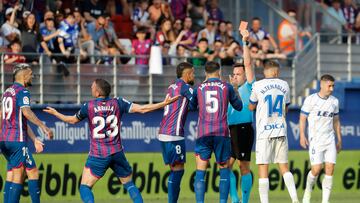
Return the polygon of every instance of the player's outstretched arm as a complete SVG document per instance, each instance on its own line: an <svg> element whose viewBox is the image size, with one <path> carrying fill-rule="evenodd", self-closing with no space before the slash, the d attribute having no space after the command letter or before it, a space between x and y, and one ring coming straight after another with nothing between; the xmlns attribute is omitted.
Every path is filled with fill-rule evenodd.
<svg viewBox="0 0 360 203"><path fill-rule="evenodd" d="M244 53L243 54L245 71L246 79L248 83L252 83L254 80L255 76L253 68L251 63L251 59L249 47L246 44L248 43L250 34L249 34L248 30L240 30L240 32L242 36L242 40L244 45L243 48Z"/></svg>
<svg viewBox="0 0 360 203"><path fill-rule="evenodd" d="M337 142L336 147L338 154L341 150L342 148L342 144L341 127L340 122L339 115L335 115L337 116L334 116L334 120L333 123L335 132L337 136Z"/></svg>
<svg viewBox="0 0 360 203"><path fill-rule="evenodd" d="M52 139L53 136L53 132L40 120L37 117L33 112L31 109L32 108L25 106L27 107L23 107L22 110L23 115L31 122L36 125L40 127L42 131L46 134L48 138Z"/></svg>
<svg viewBox="0 0 360 203"><path fill-rule="evenodd" d="M38 139L37 139L35 134L29 125L28 127L27 125L27 133L30 138L32 141L36 150L36 153L40 153L44 150L43 149L44 144Z"/></svg>
<svg viewBox="0 0 360 203"><path fill-rule="evenodd" d="M166 97L163 102L158 103L154 104L141 105L133 103L130 110L130 113L145 113L159 109L164 107L167 105L172 103L178 99L179 99L180 95L173 97L168 96L170 95L166 95Z"/></svg>
<svg viewBox="0 0 360 203"><path fill-rule="evenodd" d="M79 122L80 121L75 115L71 116L68 116L60 113L55 109L51 107L47 107L47 108L43 110L45 112L55 116L56 117L61 120L67 123L71 124L75 124Z"/></svg>
<svg viewBox="0 0 360 203"><path fill-rule="evenodd" d="M302 148L306 149L309 144L305 134L306 124L306 122L307 116L302 113L300 113L299 123L300 139L300 144Z"/></svg>

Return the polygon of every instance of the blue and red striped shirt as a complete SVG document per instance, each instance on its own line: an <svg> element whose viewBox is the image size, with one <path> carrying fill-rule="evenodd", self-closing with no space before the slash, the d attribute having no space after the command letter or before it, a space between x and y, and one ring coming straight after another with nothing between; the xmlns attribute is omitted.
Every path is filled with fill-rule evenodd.
<svg viewBox="0 0 360 203"><path fill-rule="evenodd" d="M164 115L160 125L159 136L159 141L174 141L178 140L183 139L184 135L184 127L188 111L188 107L189 101L191 101L193 96L193 92L192 88L181 79L176 79L175 83L171 84L168 88L167 94L172 97L180 95L182 96L179 99L171 104L167 105L164 109Z"/></svg>
<svg viewBox="0 0 360 203"><path fill-rule="evenodd" d="M26 117L22 113L22 107L30 107L30 92L24 86L20 84L15 82L13 85L6 89L7 90L3 93L2 100L2 108L1 106L2 112L2 132L0 136L0 141L17 142L27 142L27 121Z"/></svg>
<svg viewBox="0 0 360 203"><path fill-rule="evenodd" d="M221 81L219 78L210 78L199 85L194 92L191 106L198 106L199 110L198 128L197 135L197 139L206 136L223 136L227 137L230 136L228 127L227 118L228 105L230 101L230 103L236 110L240 111L243 105L241 99L237 97L235 92L233 88L229 83Z"/></svg>
<svg viewBox="0 0 360 203"><path fill-rule="evenodd" d="M120 98L98 98L85 103L75 116L80 120L84 120L82 119L88 118L90 133L90 150L89 155L96 157L106 157L118 152L122 150L122 146L120 134L121 128L121 119L122 115L129 112L131 108L132 103L124 99Z"/></svg>

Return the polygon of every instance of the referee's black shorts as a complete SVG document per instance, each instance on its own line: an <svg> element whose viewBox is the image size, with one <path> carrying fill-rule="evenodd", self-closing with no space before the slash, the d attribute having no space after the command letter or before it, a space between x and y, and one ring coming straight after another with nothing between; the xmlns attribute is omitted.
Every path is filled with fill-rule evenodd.
<svg viewBox="0 0 360 203"><path fill-rule="evenodd" d="M229 125L230 132L231 136L231 157L232 157L241 161L250 161L251 159L251 151L253 146L254 140L254 130L251 123L242 123L244 124Z"/></svg>

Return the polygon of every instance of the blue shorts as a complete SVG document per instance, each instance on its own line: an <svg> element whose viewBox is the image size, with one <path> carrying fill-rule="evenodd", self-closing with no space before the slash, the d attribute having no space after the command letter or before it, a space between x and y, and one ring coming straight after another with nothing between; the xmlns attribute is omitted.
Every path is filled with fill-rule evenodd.
<svg viewBox="0 0 360 203"><path fill-rule="evenodd" d="M121 151L106 157L97 157L91 156L89 155L85 165L86 168L89 168L92 174L93 175L98 178L101 178L105 173L109 167L113 170L117 177L122 178L131 175L132 171L132 169L127 160L125 156L123 151Z"/></svg>
<svg viewBox="0 0 360 203"><path fill-rule="evenodd" d="M186 161L186 155L185 140L180 140L178 141L173 141L165 142L161 141L162 152L163 158L165 164L170 164L168 165L173 166L178 163L185 163Z"/></svg>
<svg viewBox="0 0 360 203"><path fill-rule="evenodd" d="M18 168L23 166L28 170L30 170L37 167L36 166L35 161L25 142L1 142L0 146L1 150L5 157L8 162L7 167L8 172L14 168Z"/></svg>
<svg viewBox="0 0 360 203"><path fill-rule="evenodd" d="M211 153L214 152L216 160L216 162L220 164L224 163L228 160L229 160L231 153L231 142L230 137L216 136L208 136L206 137L202 137L196 140L195 149L195 154L201 158L203 160L209 160L211 157Z"/></svg>

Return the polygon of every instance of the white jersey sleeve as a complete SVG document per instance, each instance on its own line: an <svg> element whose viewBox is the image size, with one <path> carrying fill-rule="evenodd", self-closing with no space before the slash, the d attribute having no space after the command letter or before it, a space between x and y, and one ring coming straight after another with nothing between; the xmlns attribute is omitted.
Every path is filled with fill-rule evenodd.
<svg viewBox="0 0 360 203"><path fill-rule="evenodd" d="M258 82L255 82L254 84L253 82L251 94L250 96L250 100L249 98L251 104L256 104L258 101L257 95L256 91L257 87L256 83Z"/></svg>
<svg viewBox="0 0 360 203"><path fill-rule="evenodd" d="M303 106L301 108L301 113L307 116L308 116L312 109L312 107L310 103L311 101L311 97L306 97L304 101Z"/></svg>

